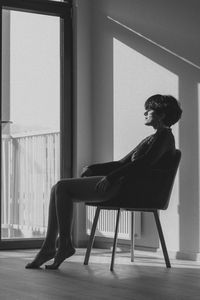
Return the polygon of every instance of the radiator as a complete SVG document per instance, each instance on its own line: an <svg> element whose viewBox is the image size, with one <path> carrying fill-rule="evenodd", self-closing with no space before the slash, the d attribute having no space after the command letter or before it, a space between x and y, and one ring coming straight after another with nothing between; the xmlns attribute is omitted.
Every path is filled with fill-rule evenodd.
<svg viewBox="0 0 200 300"><path fill-rule="evenodd" d="M102 208L99 218L96 231L96 236L103 237L112 237L113 239L115 228L117 211L111 210L103 210ZM131 235L131 213L127 211L122 211L121 214L119 226L118 238L123 239L130 239ZM91 229L96 209L96 207L91 206L87 206L86 209L86 231L89 236ZM139 212L135 212L135 238L140 238L141 236L141 213Z"/></svg>

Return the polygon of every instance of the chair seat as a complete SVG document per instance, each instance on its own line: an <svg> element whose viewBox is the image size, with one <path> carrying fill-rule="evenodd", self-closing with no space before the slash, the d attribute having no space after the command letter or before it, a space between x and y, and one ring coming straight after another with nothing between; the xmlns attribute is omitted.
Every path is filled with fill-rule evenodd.
<svg viewBox="0 0 200 300"><path fill-rule="evenodd" d="M84 204L88 205L86 206L100 207L101 209L112 210L117 210L119 209L129 211L151 212L159 210L156 208L150 208L134 207L125 207L117 205L118 204L110 206L109 203L107 206L105 201L103 204L102 202L96 203L88 202Z"/></svg>

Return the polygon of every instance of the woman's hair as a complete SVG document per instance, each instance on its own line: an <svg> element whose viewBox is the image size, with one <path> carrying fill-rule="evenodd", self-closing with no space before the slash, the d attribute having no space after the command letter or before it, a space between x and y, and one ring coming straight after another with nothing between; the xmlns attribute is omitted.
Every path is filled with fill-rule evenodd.
<svg viewBox="0 0 200 300"><path fill-rule="evenodd" d="M154 110L159 114L164 114L164 118L163 121L165 125L170 127L171 126L175 124L180 119L182 114L182 110L178 101L173 96L169 95L163 95L157 94L148 98L145 103L145 109L148 110Z"/></svg>

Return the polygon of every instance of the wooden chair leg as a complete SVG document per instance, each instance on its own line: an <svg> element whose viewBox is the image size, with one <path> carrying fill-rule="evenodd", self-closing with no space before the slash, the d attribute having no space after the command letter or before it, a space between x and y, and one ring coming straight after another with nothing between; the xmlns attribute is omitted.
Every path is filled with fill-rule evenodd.
<svg viewBox="0 0 200 300"><path fill-rule="evenodd" d="M119 224L120 216L120 210L119 208L117 212L116 225L114 239L113 245L112 256L111 262L110 271L113 271L114 267L114 263L116 250L117 241L118 233Z"/></svg>
<svg viewBox="0 0 200 300"><path fill-rule="evenodd" d="M135 245L134 246L135 238L134 240L135 232L135 213L133 210L131 213L131 262L134 262L134 247Z"/></svg>
<svg viewBox="0 0 200 300"><path fill-rule="evenodd" d="M165 260L166 266L167 268L171 268L171 266L167 250L166 245L164 238L164 237L160 221L158 213L158 211L153 211L155 219L158 232L161 243L162 248Z"/></svg>
<svg viewBox="0 0 200 300"><path fill-rule="evenodd" d="M89 240L87 248L86 255L85 253L84 265L88 265L89 260L91 251L93 244L95 236L96 229L98 221L101 208L99 207L97 207L95 214L95 215L91 231Z"/></svg>

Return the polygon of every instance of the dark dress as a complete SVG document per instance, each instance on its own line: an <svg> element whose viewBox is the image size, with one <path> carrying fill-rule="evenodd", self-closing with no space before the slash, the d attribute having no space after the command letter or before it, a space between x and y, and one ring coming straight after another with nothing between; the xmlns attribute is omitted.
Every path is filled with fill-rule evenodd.
<svg viewBox="0 0 200 300"><path fill-rule="evenodd" d="M149 136L140 142L130 153L120 160L106 163L96 164L89 166L93 176L107 176L108 181L112 184L120 184L121 186L119 194L115 199L115 205L116 201L123 207L127 207L133 203L133 194L135 199L142 199L141 195L142 191L149 190L149 199L152 199L151 195L156 193L155 189L151 188L156 179L157 184L163 184L165 173L164 171L169 169L171 160L175 152L175 141L171 129L165 128ZM139 207L142 203L141 200L135 205ZM156 171L154 170L160 170L160 173ZM152 206L156 203L152 202Z"/></svg>

